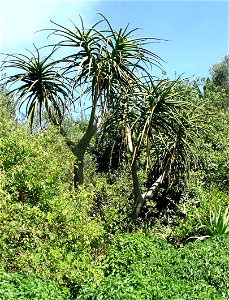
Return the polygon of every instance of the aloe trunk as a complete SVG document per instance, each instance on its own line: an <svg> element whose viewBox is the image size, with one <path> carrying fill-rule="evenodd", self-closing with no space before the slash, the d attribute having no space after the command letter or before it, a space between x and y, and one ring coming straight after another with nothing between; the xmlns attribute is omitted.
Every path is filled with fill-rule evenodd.
<svg viewBox="0 0 229 300"><path fill-rule="evenodd" d="M137 219L146 200L148 198L152 197L153 193L158 189L163 182L166 177L167 176L171 166L172 160L172 155L170 155L161 174L157 179L158 180L154 181L150 188L145 192L142 195L141 192L140 185L138 177L137 164L136 160L133 162L131 170L132 172L132 177L134 196L134 205L133 210L131 214L131 218L134 220Z"/></svg>
<svg viewBox="0 0 229 300"><path fill-rule="evenodd" d="M97 130L98 126L98 122L95 122L96 115L96 105L93 105L91 112L90 118L87 129L83 136L80 140L72 150L73 154L75 155L77 159L74 165L74 185L76 188L78 184L83 184L84 180L84 160L86 151L88 148L92 138L95 134Z"/></svg>

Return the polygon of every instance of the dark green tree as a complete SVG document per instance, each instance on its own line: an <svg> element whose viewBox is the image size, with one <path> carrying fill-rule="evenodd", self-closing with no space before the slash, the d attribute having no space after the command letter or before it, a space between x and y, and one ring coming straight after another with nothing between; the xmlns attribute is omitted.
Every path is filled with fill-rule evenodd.
<svg viewBox="0 0 229 300"><path fill-rule="evenodd" d="M227 53L220 62L216 63L211 67L210 72L214 85L221 88L226 91L227 95L229 95L229 56Z"/></svg>

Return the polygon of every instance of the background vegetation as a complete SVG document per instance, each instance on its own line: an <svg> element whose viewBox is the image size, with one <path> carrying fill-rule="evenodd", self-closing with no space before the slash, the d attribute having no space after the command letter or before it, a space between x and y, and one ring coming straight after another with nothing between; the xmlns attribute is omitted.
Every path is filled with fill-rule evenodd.
<svg viewBox="0 0 229 300"><path fill-rule="evenodd" d="M39 48L31 58L19 55L7 57L3 65L4 70L17 70L21 72L8 77L3 76L0 103L0 299L211 299L229 299L229 262L228 243L229 221L228 203L229 169L228 145L229 137L228 99L228 56L210 69L211 77L207 79L184 80L154 79L138 61L137 66L145 74L140 77L131 72L140 49L144 61L160 66L161 59L143 47L145 40L138 39L136 44L127 30L116 32L102 15L107 27L107 35L96 29L74 28L74 32L57 24L54 33L69 39L80 55L66 57L61 61L49 61L49 57L41 58ZM79 96L77 88L85 87L82 97L87 93L93 107L89 118L78 118L70 112ZM18 111L20 103L27 106L28 123L23 122ZM8 92L8 84L16 83L15 94ZM64 61L68 66L61 75L59 67ZM75 69L82 67L80 77L75 77ZM66 46L65 42L60 41L60 48Z"/></svg>

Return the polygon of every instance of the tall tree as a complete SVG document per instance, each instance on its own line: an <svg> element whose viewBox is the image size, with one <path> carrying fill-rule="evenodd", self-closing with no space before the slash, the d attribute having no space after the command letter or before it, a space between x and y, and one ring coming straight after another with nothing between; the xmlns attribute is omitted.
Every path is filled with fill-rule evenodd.
<svg viewBox="0 0 229 300"><path fill-rule="evenodd" d="M212 79L212 80L215 85L216 86L221 88L225 90L228 95L229 95L229 56L227 53L220 62L216 63L211 67L210 72Z"/></svg>
<svg viewBox="0 0 229 300"><path fill-rule="evenodd" d="M51 29L51 33L60 38L60 42L54 45L54 49L48 57L42 59L37 48L36 55L32 53L32 58L24 55L8 55L3 65L4 68L16 69L20 72L7 78L7 83L16 84L14 91L17 96L18 102L26 104L26 108L28 119L32 125L36 114L42 116L43 111L46 111L51 122L60 128L60 133L66 136L67 142L77 159L75 166L75 185L83 183L83 174L84 156L92 138L109 110L115 103L119 101L118 95L120 90L124 88L130 92L133 84L140 84L140 77L148 76L152 65L161 68L161 59L155 54L147 49L145 45L150 42L158 42L158 39L150 38L140 38L132 36L136 29L130 30L126 27L116 31L105 17L101 14L101 20L89 29L85 28L82 19L81 28L75 25L73 31L59 24L53 22L55 28ZM91 110L87 128L82 138L78 141L72 141L68 139L62 125L63 116L67 105L66 101L69 100L69 90L74 100L83 101L84 96L89 98ZM55 51L63 48L69 48L72 53L61 59L56 61L51 59ZM105 23L105 29L98 29L102 22Z"/></svg>
<svg viewBox="0 0 229 300"><path fill-rule="evenodd" d="M153 196L154 194L162 184L166 185L167 191L180 181L184 180L188 173L190 164L194 157L192 149L194 144L198 126L201 119L199 115L201 110L199 104L198 113L196 110L196 105L189 101L188 91L184 84L180 81L158 80L157 82L148 76L147 81L142 82L142 86L132 84L132 92L123 90L119 95L120 101L109 116L104 125L104 131L109 132L111 128L123 133L123 138L129 153L130 165L133 186L134 204L130 217L135 220L139 215L147 199ZM141 184L139 178L139 165L140 161L146 167L146 171L155 170L151 179L148 188L145 183Z"/></svg>

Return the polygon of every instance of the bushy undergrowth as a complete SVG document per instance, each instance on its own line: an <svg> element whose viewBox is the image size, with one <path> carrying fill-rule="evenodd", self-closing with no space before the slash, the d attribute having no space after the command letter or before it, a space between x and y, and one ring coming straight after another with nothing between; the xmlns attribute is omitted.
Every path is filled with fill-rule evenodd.
<svg viewBox="0 0 229 300"><path fill-rule="evenodd" d="M29 136L21 126L17 126L5 113L1 112L0 133L0 172L1 176L0 185L0 263L7 272L23 271L27 274L34 274L54 280L59 284L76 290L84 282L90 281L90 278L99 277L101 272L97 270L96 262L93 258L96 254L95 248L98 242L103 240L103 229L99 221L94 219L88 212L92 196L82 188L75 192L71 190L72 176L71 171L73 159L65 147L65 143L53 129L46 130L38 135Z"/></svg>
<svg viewBox="0 0 229 300"><path fill-rule="evenodd" d="M225 191L220 191L219 188L213 185L208 189L202 187L200 182L195 184L196 185L191 184L186 194L186 197L180 205L179 204L178 210L182 213L183 217L175 216L172 222L175 224L166 226L164 231L167 238L174 241L176 240L182 240L182 242L186 242L208 234L206 230L206 227L202 226L205 221L209 222L213 211L219 212L221 210L223 213L227 209L229 201L229 194ZM229 223L227 226L229 227Z"/></svg>
<svg viewBox="0 0 229 300"><path fill-rule="evenodd" d="M93 201L91 207L91 212L99 217L103 222L104 227L107 232L115 232L119 227L119 225L123 219L125 219L131 211L132 204L130 200L131 192L131 180L128 175L128 174L121 170L117 173L105 174L97 174L92 178L90 183L87 187L87 190L92 192L93 197Z"/></svg>
<svg viewBox="0 0 229 300"><path fill-rule="evenodd" d="M210 151L215 158L213 173L220 172L210 181L210 175L196 172L176 211L171 215L165 211L164 215L147 223L148 229L140 221L134 225L120 223L128 214L131 207L131 180L126 173L125 167L106 174L96 172L96 167L89 152L86 162L86 177L85 186L74 191L72 187L73 180L72 167L74 158L66 146L64 139L51 127L43 131L30 135L7 114L3 107L0 111L0 266L0 300L23 299L69 299L86 300L135 299L139 300L156 299L188 299L192 300L229 299L229 263L228 234L221 235L202 241L193 242L199 237L206 235L206 227L202 226L201 220L208 220L212 209L226 209L229 201L225 179L221 185L216 186L226 167L226 158L214 150ZM223 163L223 168L218 168L218 157ZM211 167L207 156L206 165ZM133 233L124 233L126 228ZM142 231L136 229L142 226ZM122 233L117 232L122 227ZM152 198L153 209L155 204Z"/></svg>
<svg viewBox="0 0 229 300"><path fill-rule="evenodd" d="M203 242L199 242L188 244L184 248L176 249L166 241L159 237L146 236L140 232L133 234L117 234L111 246L103 265L105 276L103 280L97 285L86 284L77 299L100 299L107 300L113 299L117 300L122 299L164 299L194 299L198 300L217 299L228 299L229 277L229 265L228 236L216 237Z"/></svg>
<svg viewBox="0 0 229 300"><path fill-rule="evenodd" d="M36 300L66 300L71 298L67 289L61 289L51 282L35 276L11 273L7 273L3 271L0 271L0 300L27 300L31 299Z"/></svg>
<svg viewBox="0 0 229 300"><path fill-rule="evenodd" d="M208 188L214 183L221 191L228 191L229 181L229 154L228 150L229 136L229 119L228 108L224 110L220 110L216 111L215 106L207 123L205 131L205 135L201 136L199 151L198 155L200 156L201 162L200 170L203 172L198 174L204 184L204 186ZM217 94L215 94L215 98L217 98Z"/></svg>
<svg viewBox="0 0 229 300"><path fill-rule="evenodd" d="M145 234L141 232L137 232L132 234L117 233L110 244L106 254L103 258L100 267L101 274L104 273L99 279L94 276L85 278L85 282L81 286L76 293L72 293L73 299L82 300L88 299L93 300L101 299L105 300L134 299L153 299L157 300L161 299L185 299L208 300L212 299L221 300L228 299L229 295L229 253L228 246L229 236L227 235L211 238L205 241L190 243L182 248L176 249L164 239L157 235ZM3 298L6 299L31 299L31 294L36 299L44 299L48 296L50 297L46 299L69 299L67 290L60 289L54 284L48 281L44 281L32 275L9 274L1 273L1 280L0 290L6 289L4 295L16 295L15 298Z"/></svg>
<svg viewBox="0 0 229 300"><path fill-rule="evenodd" d="M43 208L48 205L48 201L68 188L71 183L72 174L71 173L71 167L73 159L65 147L63 139L51 128L38 134L28 135L22 127L13 123L15 122L1 113L0 132L0 154L1 180L1 189L8 193L16 201L28 203L35 205L44 206Z"/></svg>

